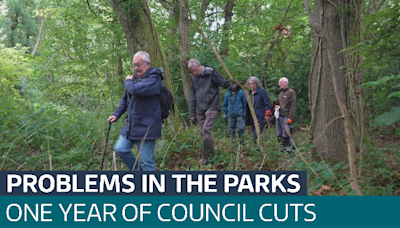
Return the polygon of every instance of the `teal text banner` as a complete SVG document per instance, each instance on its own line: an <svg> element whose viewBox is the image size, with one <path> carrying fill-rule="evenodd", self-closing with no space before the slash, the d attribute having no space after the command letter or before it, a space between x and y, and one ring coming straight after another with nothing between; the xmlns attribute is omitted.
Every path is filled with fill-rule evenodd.
<svg viewBox="0 0 400 228"><path fill-rule="evenodd" d="M132 227L151 227L155 226L172 227L212 227L229 225L229 227L258 226L266 227L270 226L289 227L297 226L304 227L348 227L356 225L360 227L377 227L384 224L393 227L399 227L400 221L400 215L398 207L400 203L400 197L395 196L381 197L332 197L287 196L151 196L16 196L0 196L0 221L1 227L49 227L53 228L70 227L110 227L116 225L120 225Z"/></svg>

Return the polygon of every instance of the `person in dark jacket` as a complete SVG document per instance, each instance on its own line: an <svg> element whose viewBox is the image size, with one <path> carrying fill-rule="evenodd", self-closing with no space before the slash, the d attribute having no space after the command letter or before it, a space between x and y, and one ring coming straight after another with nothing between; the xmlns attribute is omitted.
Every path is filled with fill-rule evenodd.
<svg viewBox="0 0 400 228"><path fill-rule="evenodd" d="M281 142L283 151L289 154L293 151L293 140L292 133L294 116L296 109L296 94L294 90L288 87L289 80L285 77L279 78L279 84L281 91L278 96L279 105L274 107L276 114L276 128L278 139Z"/></svg>
<svg viewBox="0 0 400 228"><path fill-rule="evenodd" d="M206 66L202 66L198 60L194 59L190 59L188 63L188 68L193 74L191 80L190 103L190 110L191 122L196 125L197 121L196 112L200 120L199 121L200 133L203 139L203 149L201 163L204 165L208 163L209 158L214 155L214 142L211 135L211 129L216 119L217 115L220 110L220 106L219 87L223 87L235 91L240 87L227 80L213 68Z"/></svg>
<svg viewBox="0 0 400 228"><path fill-rule="evenodd" d="M269 122L271 105L270 99L267 92L262 88L260 80L256 77L250 77L247 81L247 83L250 88L249 95L257 118L258 124L259 122L260 133L262 133L264 128L266 124L266 118ZM254 133L254 143L257 139L257 134L252 116L250 112L249 106L247 104L246 115L246 125L251 125Z"/></svg>
<svg viewBox="0 0 400 228"><path fill-rule="evenodd" d="M245 95L243 91L241 90L240 90L236 92L235 91L231 91L227 92L224 98L223 107L224 119L228 118L228 125L232 139L235 139L235 134L236 128L238 129L238 133L241 140L241 143L243 143L243 134L245 126L244 119L244 115L246 111L246 105L247 103Z"/></svg>
<svg viewBox="0 0 400 228"><path fill-rule="evenodd" d="M114 149L130 171L131 170L155 171L155 165L153 156L156 140L161 137L161 124L162 126L161 110L159 102L159 98L162 88L163 72L162 68L154 68L151 64L150 56L147 52L139 51L134 55L133 62L135 73L134 75L128 75L124 83L126 90L115 113L107 119L111 123L117 120L127 111L128 114L127 123L123 128ZM131 152L131 148L135 143L138 147L140 159L140 164L136 164L135 158Z"/></svg>

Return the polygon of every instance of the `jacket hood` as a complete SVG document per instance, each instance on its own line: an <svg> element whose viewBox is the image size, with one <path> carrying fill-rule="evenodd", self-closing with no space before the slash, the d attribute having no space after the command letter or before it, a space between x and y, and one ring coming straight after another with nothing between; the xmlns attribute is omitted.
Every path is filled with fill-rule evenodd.
<svg viewBox="0 0 400 228"><path fill-rule="evenodd" d="M142 78L147 77L150 75L154 74L158 74L161 78L162 81L164 79L163 72L164 72L162 68L160 67L156 67L150 66L149 70L144 74ZM134 75L136 78L136 73Z"/></svg>
<svg viewBox="0 0 400 228"><path fill-rule="evenodd" d="M214 70L214 68L206 66L203 66L203 70L204 69L202 73L203 74L201 74L197 77L203 77L211 75L211 74Z"/></svg>

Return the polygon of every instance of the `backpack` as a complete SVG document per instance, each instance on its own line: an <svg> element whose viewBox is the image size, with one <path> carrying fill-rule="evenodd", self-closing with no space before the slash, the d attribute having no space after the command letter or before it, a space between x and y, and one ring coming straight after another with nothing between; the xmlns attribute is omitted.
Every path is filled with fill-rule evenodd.
<svg viewBox="0 0 400 228"><path fill-rule="evenodd" d="M168 89L167 87L163 85L159 98L159 101L161 109L161 113L162 119L164 119L168 118L169 114L174 111L174 100L172 94Z"/></svg>

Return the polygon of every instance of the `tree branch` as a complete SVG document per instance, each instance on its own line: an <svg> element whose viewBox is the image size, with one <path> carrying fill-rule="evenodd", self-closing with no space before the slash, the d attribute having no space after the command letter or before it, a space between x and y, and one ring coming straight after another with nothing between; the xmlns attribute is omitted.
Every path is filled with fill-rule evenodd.
<svg viewBox="0 0 400 228"><path fill-rule="evenodd" d="M339 4L340 3L336 0L325 0L334 6L335 7L337 7Z"/></svg>
<svg viewBox="0 0 400 228"><path fill-rule="evenodd" d="M216 14L223 13L225 12L223 11L217 11L215 12L210 13L206 15L205 15L203 19Z"/></svg>
<svg viewBox="0 0 400 228"><path fill-rule="evenodd" d="M289 3L289 4L287 8L286 9L284 16L281 21L279 25L280 26L283 22L285 19L291 5L293 1L293 0Z"/></svg>
<svg viewBox="0 0 400 228"><path fill-rule="evenodd" d="M381 0L376 6L373 10L372 14L373 13L375 13L379 11L381 7L385 2L387 0Z"/></svg>
<svg viewBox="0 0 400 228"><path fill-rule="evenodd" d="M253 9L241 17L235 21L236 22L231 23L231 26L236 23L242 19L246 17L260 7L267 1L265 0L262 2Z"/></svg>
<svg viewBox="0 0 400 228"><path fill-rule="evenodd" d="M169 11L172 6L170 6L174 3L164 0L159 0L159 1L164 8L168 11Z"/></svg>
<svg viewBox="0 0 400 228"><path fill-rule="evenodd" d="M92 12L92 10L90 6L89 0L86 0L89 10Z"/></svg>

